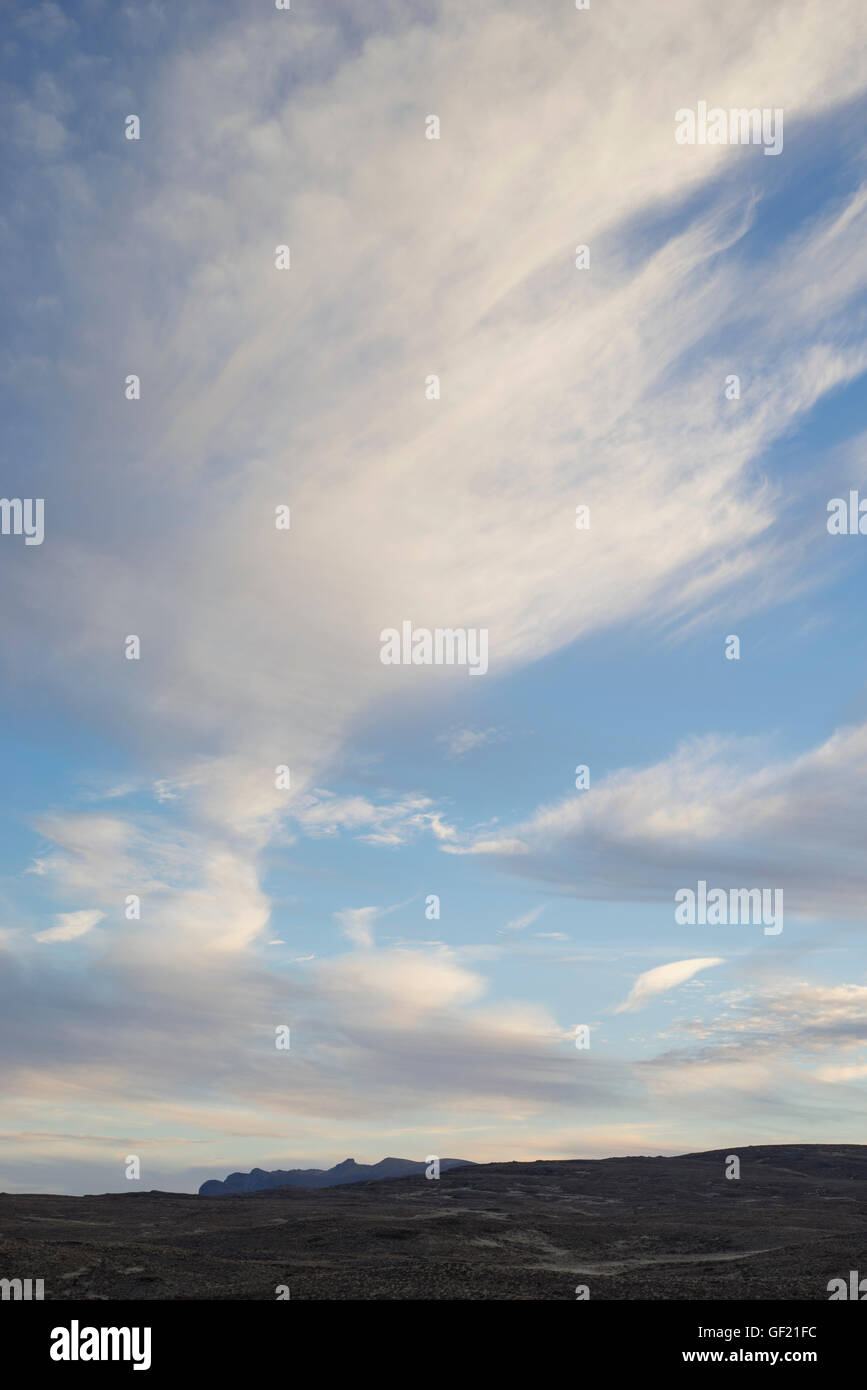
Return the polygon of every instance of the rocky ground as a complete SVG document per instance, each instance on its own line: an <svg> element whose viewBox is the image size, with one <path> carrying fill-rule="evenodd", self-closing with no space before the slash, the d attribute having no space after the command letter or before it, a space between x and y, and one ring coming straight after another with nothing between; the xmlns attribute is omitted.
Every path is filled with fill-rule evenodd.
<svg viewBox="0 0 867 1390"><path fill-rule="evenodd" d="M827 1282L855 1270L867 1277L867 1146L784 1146L743 1148L691 1156L481 1165L445 1173L436 1181L413 1177L318 1190L286 1189L218 1198L150 1192L80 1197L0 1194L0 1278L43 1278L47 1299L274 1300L278 1285L289 1285L291 1299L381 1299L574 1300L576 1285L587 1284L592 1300L785 1299L828 1301ZM741 1179L725 1179L725 1153L740 1154Z"/></svg>

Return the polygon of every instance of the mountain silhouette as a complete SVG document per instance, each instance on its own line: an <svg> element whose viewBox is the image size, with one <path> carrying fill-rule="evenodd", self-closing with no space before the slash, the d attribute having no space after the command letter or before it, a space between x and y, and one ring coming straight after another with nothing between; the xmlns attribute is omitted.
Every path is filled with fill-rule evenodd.
<svg viewBox="0 0 867 1390"><path fill-rule="evenodd" d="M203 1183L198 1190L199 1196L221 1196L252 1192L289 1186L309 1188L318 1188L358 1182L373 1181L423 1174L428 1166L426 1162L393 1157L387 1157L373 1165L358 1164L351 1157L329 1169L299 1169L266 1171L256 1167L248 1173L234 1172L223 1181L210 1180ZM440 1161L440 1171L462 1166L473 1166L470 1161L443 1157Z"/></svg>

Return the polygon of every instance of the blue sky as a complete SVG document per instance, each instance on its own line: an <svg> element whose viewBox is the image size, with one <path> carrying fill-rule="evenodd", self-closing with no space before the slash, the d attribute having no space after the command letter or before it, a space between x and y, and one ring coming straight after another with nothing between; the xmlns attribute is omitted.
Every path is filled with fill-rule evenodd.
<svg viewBox="0 0 867 1390"><path fill-rule="evenodd" d="M0 900L0 1039L4 1056L0 1190L126 1191L125 1158L140 1155L144 1187L186 1190L231 1170L430 1154L482 1160L672 1152L764 1142L857 1140L867 1078L867 987L863 939L866 731L864 537L828 535L828 500L867 487L864 440L867 303L864 17L857 3L733 5L711 15L674 0L643 15L630 6L395 4L170 4L5 5L0 93L10 134L2 152L4 496L45 498L45 542L3 534ZM784 110L784 147L677 145L674 112L698 104ZM418 627L486 630L490 668L382 665L381 632L409 619ZM785 926L677 924L674 893L698 884L784 893ZM127 374L141 377L141 400L124 398ZM141 659L124 659L127 635L141 637ZM574 1047L575 1025L590 1025L590 1048ZM575 529L576 505L590 505L590 529ZM590 789L575 790L576 765L590 766ZM123 137L129 114L141 117L141 139ZM292 1027L291 1049L274 1048L278 1026Z"/></svg>

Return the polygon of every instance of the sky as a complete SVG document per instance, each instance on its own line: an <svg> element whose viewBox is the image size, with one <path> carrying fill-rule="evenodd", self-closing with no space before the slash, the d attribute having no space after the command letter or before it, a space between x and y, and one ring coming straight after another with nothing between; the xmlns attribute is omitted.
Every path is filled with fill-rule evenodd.
<svg viewBox="0 0 867 1390"><path fill-rule="evenodd" d="M187 1191L231 1171L435 1155L483 1161L673 1153L764 1143L861 1141L867 1080L865 536L829 532L829 502L866 489L867 17L860 0L575 5L403 0L186 3L41 2L0 5L2 343L0 389L5 499L44 499L44 539L0 534L0 1191ZM483 632L488 665L383 662L386 632ZM676 895L699 886L777 894L779 932L760 920L678 921ZM681 143L678 111L776 112L780 149L734 139Z"/></svg>

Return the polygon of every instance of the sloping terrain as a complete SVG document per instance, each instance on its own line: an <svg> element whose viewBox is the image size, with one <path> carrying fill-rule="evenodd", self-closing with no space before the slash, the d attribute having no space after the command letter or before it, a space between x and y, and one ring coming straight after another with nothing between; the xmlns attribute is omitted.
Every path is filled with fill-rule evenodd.
<svg viewBox="0 0 867 1390"><path fill-rule="evenodd" d="M46 1299L275 1299L277 1285L289 1285L292 1299L575 1299L575 1285L589 1285L591 1299L769 1299L828 1300L827 1282L857 1269L867 1277L867 1146L756 1146L673 1158L643 1158L479 1165L444 1173L436 1182L418 1176L312 1190L291 1188L218 1198L156 1193L80 1197L0 1195L0 1277L43 1278ZM726 1152L740 1155L741 1179L725 1179Z"/></svg>

